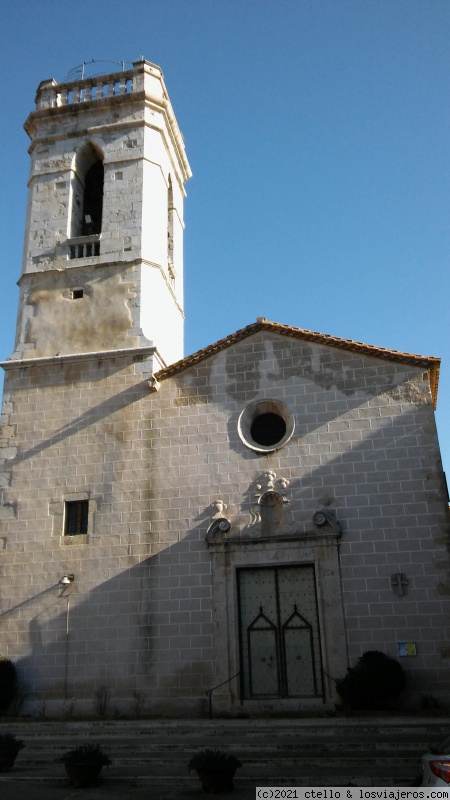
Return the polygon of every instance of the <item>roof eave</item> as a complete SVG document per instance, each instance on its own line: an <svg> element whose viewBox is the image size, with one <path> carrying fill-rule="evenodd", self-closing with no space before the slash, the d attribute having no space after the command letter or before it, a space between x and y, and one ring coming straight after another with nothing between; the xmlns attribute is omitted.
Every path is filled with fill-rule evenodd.
<svg viewBox="0 0 450 800"><path fill-rule="evenodd" d="M304 341L309 341L370 356L408 364L422 368L428 372L431 394L434 408L436 409L440 366L440 361L439 357L419 355L392 350L316 332L284 325L259 318L258 321L249 325L222 339L164 368L157 373L156 377L160 381L179 373L193 366L244 339L261 331L265 331Z"/></svg>

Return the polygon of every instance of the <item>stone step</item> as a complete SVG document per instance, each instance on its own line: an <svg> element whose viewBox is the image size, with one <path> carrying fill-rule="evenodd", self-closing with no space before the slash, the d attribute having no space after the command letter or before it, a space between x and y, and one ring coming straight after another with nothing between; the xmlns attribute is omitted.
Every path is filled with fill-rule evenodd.
<svg viewBox="0 0 450 800"><path fill-rule="evenodd" d="M269 724L266 728L257 730L247 729L223 729L214 727L197 729L173 731L165 729L151 729L137 730L123 728L119 725L116 730L105 729L99 726L85 729L73 728L42 730L33 727L10 724L6 725L0 723L0 731L11 730L20 731L24 734L41 738L57 738L61 736L92 736L114 738L128 738L139 739L145 737L149 739L159 739L162 735L166 741L181 741L187 738L203 738L208 735L215 738L224 736L237 738L244 737L248 739L259 739L268 733L272 736L279 738L294 736L304 739L333 740L339 739L344 736L357 740L371 739L376 732L377 739L409 739L413 737L421 738L450 731L449 725L424 729L416 728L401 730L395 728L388 730L378 727L367 729L342 728L337 730L332 728L321 730L291 727L284 729L272 729Z"/></svg>
<svg viewBox="0 0 450 800"><path fill-rule="evenodd" d="M365 739L343 736L336 740L326 739L312 739L299 737L294 732L291 736L279 737L268 732L259 738L242 736L237 737L204 735L168 740L162 736L158 740L148 737L132 737L128 738L124 735L113 737L91 734L80 737L68 736L49 737L31 736L26 732L18 731L17 735L25 741L28 746L41 748L44 744L49 749L65 747L72 742L76 745L88 741L94 743L107 743L109 747L145 750L152 752L161 750L172 751L185 748L194 749L205 746L215 749L225 746L243 748L250 750L268 749L313 751L319 748L334 751L350 748L360 750L377 748L382 749L410 749L419 748L432 742L436 743L441 735L434 736L396 737L391 739L378 737L375 733L371 738Z"/></svg>
<svg viewBox="0 0 450 800"><path fill-rule="evenodd" d="M428 749L428 745L406 747L393 743L392 747L375 743L370 747L356 746L349 747L343 743L334 748L327 746L302 747L294 746L276 746L272 743L253 748L248 747L247 743L239 745L237 742L235 746L222 748L238 755L241 760L251 762L272 761L306 760L317 759L329 761L345 761L357 759L359 761L376 758L378 760L385 759L390 761L419 758ZM191 756L201 748L195 745L172 748L161 746L152 748L131 746L126 743L111 745L111 743L101 742L113 760L123 762L129 760L141 763L164 763L168 761L183 761L187 763ZM38 743L31 744L25 740L25 748L21 753L21 758L25 761L54 761L72 746L72 742L60 743L51 747L40 747Z"/></svg>
<svg viewBox="0 0 450 800"><path fill-rule="evenodd" d="M372 769L348 771L348 770L339 771L322 768L319 773L313 769L307 771L266 775L258 773L244 775L238 774L234 781L236 789L253 789L257 786L346 786L350 785L369 786L411 786L418 774L418 770L392 769ZM115 774L111 770L102 772L101 784L115 786L151 786L154 791L176 786L191 791L199 788L198 778L194 776L178 776L170 774L165 776L157 776L152 773L139 775L119 773ZM53 774L20 774L19 770L0 776L0 793L3 782L20 784L26 782L36 784L40 782L48 785L55 784L67 784L67 778L63 771Z"/></svg>
<svg viewBox="0 0 450 800"><path fill-rule="evenodd" d="M362 754L349 751L337 754L322 752L317 752L313 754L303 754L269 753L261 755L251 754L244 750L234 751L245 765L256 765L262 769L282 764L284 770L289 764L320 763L326 763L331 766L335 764L372 763L375 759L378 764L414 763L421 758L421 753L406 751L395 753L380 751L373 751ZM178 753L169 758L163 754L155 754L151 756L135 753L120 753L112 750L107 750L114 765L145 765L153 769L168 765L177 770L186 769L191 755L196 751ZM18 756L22 765L49 765L59 762L60 753L41 753L24 750Z"/></svg>
<svg viewBox="0 0 450 800"><path fill-rule="evenodd" d="M397 780L401 778L411 781L420 771L420 755L401 752L394 757L391 753L365 754L364 758L358 754L347 753L343 756L332 757L324 753L314 755L316 757L277 753L268 758L253 758L244 751L239 751L238 755L243 760L243 766L239 771L239 778L250 782L274 785L294 785L302 777L303 785L319 785L324 779L324 775L330 776L329 786L339 777L340 783L350 775L378 775L380 779L388 784L390 778ZM145 775L156 779L176 780L182 783L188 783L188 766L189 754L179 752L172 758L157 755L152 759L124 754L120 756L110 751L113 764L106 773L112 775L122 775L125 771L140 779ZM24 757L25 751L21 751L17 760L15 770L38 771L46 770L55 776L62 773L63 767L54 760L42 755L38 758ZM315 776L313 784L304 778L305 774Z"/></svg>
<svg viewBox="0 0 450 800"><path fill-rule="evenodd" d="M380 740L375 736L365 741L348 739L344 737L337 741L325 740L301 740L295 736L282 740L268 734L260 739L249 740L244 737L237 738L217 737L200 737L168 742L162 738L158 741L142 739L111 738L100 736L88 736L77 738L70 736L49 740L41 737L31 737L19 731L19 738L23 739L28 748L45 748L50 751L79 745L86 742L103 745L110 749L135 751L152 753L157 752L173 752L187 750L197 750L204 747L212 749L244 749L250 752L275 751L313 753L318 750L337 752L348 749L361 751L377 749L390 751L419 749L430 744L430 738L423 737L412 740ZM436 744L439 738L431 737L432 743Z"/></svg>
<svg viewBox="0 0 450 800"><path fill-rule="evenodd" d="M112 766L103 772L105 781L112 785L126 782L137 785L159 785L165 791L172 784L188 789L196 786L197 777L188 774L187 765L192 754L204 747L224 749L237 754L245 765L238 771L236 786L247 788L258 785L341 786L352 784L363 786L410 786L420 772L421 758L431 742L436 743L450 733L450 725L441 718L435 720L378 720L329 719L325 720L236 720L157 721L151 720L121 721L35 721L1 720L0 731L10 730L25 741L26 747L20 752L13 771L8 774L8 780L19 781L33 780L65 781L63 766L56 761L63 752L82 742L100 742L113 760Z"/></svg>
<svg viewBox="0 0 450 800"><path fill-rule="evenodd" d="M323 769L332 773L338 771L345 771L376 766L377 769L390 770L394 769L403 771L417 768L420 763L420 758L408 757L396 759L386 758L372 758L362 759L350 756L343 760L333 760L317 758L301 759L278 759L261 761L242 758L243 767L239 769L239 777L270 775L286 776ZM189 775L187 761L183 759L160 760L151 762L139 759L113 757L111 766L106 770L105 774L115 773L145 774L157 776L175 776L184 778ZM31 768L40 771L46 770L50 774L58 775L64 767L57 759L24 759L21 752L16 761L14 772L28 772Z"/></svg>
<svg viewBox="0 0 450 800"><path fill-rule="evenodd" d="M373 739L375 732L378 740L394 738L408 740L414 737L420 739L450 732L449 724L444 722L432 725L398 725L372 724L358 725L351 723L337 725L334 720L327 721L327 725L289 723L282 725L274 725L272 720L263 724L225 725L213 721L206 724L173 724L149 723L145 725L117 722L108 724L103 722L85 723L45 723L7 721L3 719L0 723L0 731L10 730L30 737L49 738L94 736L98 737L139 739L145 737L159 739L162 734L167 741L201 738L205 736L217 738L228 737L258 739L269 732L271 737L293 737L311 739L340 739L344 736L356 741Z"/></svg>

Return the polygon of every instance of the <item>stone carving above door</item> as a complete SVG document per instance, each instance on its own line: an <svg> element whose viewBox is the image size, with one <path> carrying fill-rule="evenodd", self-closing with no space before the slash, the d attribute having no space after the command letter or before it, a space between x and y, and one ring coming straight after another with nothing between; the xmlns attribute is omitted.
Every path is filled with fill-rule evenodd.
<svg viewBox="0 0 450 800"><path fill-rule="evenodd" d="M291 485L288 479L272 470L267 470L255 479L250 485L239 510L233 505L234 513L229 513L225 502L220 499L213 500L209 508L209 524L205 540L210 544L218 544L224 542L233 542L259 540L275 540L296 538L339 537L341 533L341 527L333 510L320 508L308 517L295 519L291 502Z"/></svg>
<svg viewBox="0 0 450 800"><path fill-rule="evenodd" d="M254 494L254 502L250 511L250 522L246 525L244 530L246 534L256 538L263 536L276 536L280 534L296 534L296 527L289 508L290 502L286 492L291 481L281 476L279 478L273 470L268 470L256 481Z"/></svg>

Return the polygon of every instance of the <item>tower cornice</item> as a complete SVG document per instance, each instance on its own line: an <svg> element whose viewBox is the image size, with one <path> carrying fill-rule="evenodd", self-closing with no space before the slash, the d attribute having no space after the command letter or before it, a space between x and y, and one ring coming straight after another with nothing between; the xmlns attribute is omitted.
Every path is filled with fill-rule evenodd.
<svg viewBox="0 0 450 800"><path fill-rule="evenodd" d="M17 368L35 367L48 366L60 364L76 363L96 359L119 358L137 358L140 360L154 358L158 364L157 369L161 369L166 364L155 346L148 346L146 347L130 348L126 348L107 350L98 350L81 353L61 354L48 357L26 358L19 359L11 358L0 362L0 366L5 370L9 370Z"/></svg>
<svg viewBox="0 0 450 800"><path fill-rule="evenodd" d="M183 136L177 122L165 85L161 70L158 66L145 61L134 63L134 69L118 73L112 73L95 78L88 78L68 83L58 83L53 79L42 81L38 88L36 96L36 109L30 113L24 125L24 129L32 141L29 150L30 154L36 145L72 137L76 131L61 131L57 134L39 135L38 128L48 120L71 118L77 121L76 135L83 133L87 136L102 132L106 127L111 130L127 127L127 120L112 124L110 119L103 125L87 125L85 131L80 131L80 115L104 113L113 108L139 104L144 108L162 113L183 174L183 180L186 181L193 175L185 152ZM129 127L137 127L137 124L148 125L148 121L144 119L139 121L133 120L128 123Z"/></svg>

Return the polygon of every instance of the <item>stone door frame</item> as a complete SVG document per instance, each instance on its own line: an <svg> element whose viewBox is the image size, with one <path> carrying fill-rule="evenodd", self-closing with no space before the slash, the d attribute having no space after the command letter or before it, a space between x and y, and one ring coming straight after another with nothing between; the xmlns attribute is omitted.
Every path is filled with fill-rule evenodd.
<svg viewBox="0 0 450 800"><path fill-rule="evenodd" d="M216 656L215 685L226 682L240 671L239 632L239 616L237 584L237 569L249 567L313 565L315 570L324 692L323 698L310 700L289 699L271 700L269 705L284 711L338 702L334 679L344 676L348 665L339 558L339 534L334 530L321 530L310 534L289 534L254 538L245 535L231 536L226 531L207 538L212 557L214 643ZM254 705L255 701L241 699L239 676L216 690L213 695L214 708L218 711L226 711Z"/></svg>

